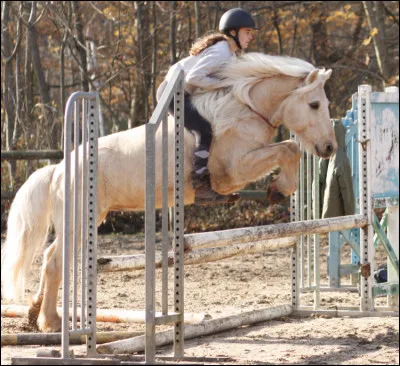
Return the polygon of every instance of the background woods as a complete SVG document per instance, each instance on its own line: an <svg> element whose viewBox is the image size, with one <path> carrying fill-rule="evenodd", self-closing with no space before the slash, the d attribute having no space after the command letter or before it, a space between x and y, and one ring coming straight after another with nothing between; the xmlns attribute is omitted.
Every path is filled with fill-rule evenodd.
<svg viewBox="0 0 400 366"><path fill-rule="evenodd" d="M243 7L254 15L259 30L249 51L295 56L309 61L319 67L332 68L333 74L326 86L332 117L339 118L350 107L349 100L359 84L371 84L374 90L382 90L383 86L398 85L399 65L399 4L393 1L182 1L2 1L1 6L1 150L32 150L61 149L63 116L66 100L75 91L99 90L101 98L103 117L99 131L103 135L145 124L155 107L155 91L163 79L170 65L187 55L193 41L207 31L217 29L220 16L231 7ZM17 188L40 163L30 161L10 162L2 161L2 191Z"/></svg>

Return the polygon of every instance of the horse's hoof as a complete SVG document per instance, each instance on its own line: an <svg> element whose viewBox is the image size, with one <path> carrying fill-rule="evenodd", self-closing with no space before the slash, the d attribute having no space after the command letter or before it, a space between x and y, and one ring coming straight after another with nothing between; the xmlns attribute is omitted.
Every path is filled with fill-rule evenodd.
<svg viewBox="0 0 400 366"><path fill-rule="evenodd" d="M187 253L192 251L193 250L191 246L190 245L185 243L184 246L184 253Z"/></svg>
<svg viewBox="0 0 400 366"><path fill-rule="evenodd" d="M41 331L45 333L61 332L61 318L57 315L51 320L43 318L45 317L39 316L38 321L38 326Z"/></svg>
<svg viewBox="0 0 400 366"><path fill-rule="evenodd" d="M42 303L36 303L32 302L30 305L30 307L28 313L28 324L32 327L36 329L38 328L37 321L39 315L41 304Z"/></svg>
<svg viewBox="0 0 400 366"><path fill-rule="evenodd" d="M272 187L272 184L269 188L268 186L267 195L267 199L270 204L277 204L282 203L285 199L286 197L276 188Z"/></svg>

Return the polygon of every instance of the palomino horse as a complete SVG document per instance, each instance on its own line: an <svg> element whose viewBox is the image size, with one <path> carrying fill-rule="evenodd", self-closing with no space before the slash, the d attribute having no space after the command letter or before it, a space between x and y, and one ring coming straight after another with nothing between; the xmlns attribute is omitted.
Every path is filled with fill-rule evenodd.
<svg viewBox="0 0 400 366"><path fill-rule="evenodd" d="M269 144L278 127L281 123L294 132L305 148L320 157L328 158L337 148L334 131L330 122L327 99L324 90L324 85L332 71L319 70L307 62L292 58L268 56L254 53L243 56L228 64L220 74L222 84L214 90L203 90L193 96L193 101L201 114L212 123L214 135L209 164L213 189L222 194L231 193L264 176L276 167L282 168L279 177L273 184L284 196L294 192L296 187L298 165L301 154L297 143L291 141ZM48 229L53 223L56 235L55 241L45 250L39 290L31 300L31 316L43 331L59 331L61 322L56 310L57 296L62 277L62 220L64 165L62 161L59 165L47 166L33 173L17 193L9 213L7 238L3 249L2 268L3 294L5 298L17 298L24 293L24 284L36 250L45 242ZM99 138L98 187L98 224L102 221L109 210L140 210L144 209L145 125L136 128ZM185 130L185 204L193 203L194 197L191 181L192 158L195 145L194 136ZM170 183L172 188L173 157L169 154ZM156 171L161 171L161 156L157 156ZM161 204L161 193L156 195L157 206ZM170 117L169 130L172 135L173 121ZM170 135L169 142L171 152L174 138ZM161 139L159 134L155 142L161 146ZM159 173L157 177L159 188L161 178ZM161 154L161 147L156 150Z"/></svg>

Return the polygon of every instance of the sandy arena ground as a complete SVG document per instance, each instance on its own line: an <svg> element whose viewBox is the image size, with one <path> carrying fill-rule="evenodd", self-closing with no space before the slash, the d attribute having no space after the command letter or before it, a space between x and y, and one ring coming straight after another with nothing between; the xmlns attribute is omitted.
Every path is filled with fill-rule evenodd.
<svg viewBox="0 0 400 366"><path fill-rule="evenodd" d="M185 341L185 356L210 357L229 357L222 364L252 365L271 364L335 364L376 365L381 364L392 365L399 364L399 330L398 317L374 317L354 318L314 316L307 318L286 317L213 335ZM185 266L185 312L205 313L209 319L290 302L290 256L287 248L277 251L260 254L246 255L230 258L217 262ZM144 270L127 272L103 273L98 276L98 308L144 309ZM143 238L128 236L101 236L99 240L99 255L118 255L143 252ZM321 305L333 309L337 306L358 306L358 293L342 292L323 292L321 296ZM39 349L53 349L60 350L60 346L1 346L1 364L9 364L12 356L35 356ZM26 319L2 318L2 334L31 332L36 331L29 327ZM98 331L144 331L144 324L98 323ZM41 256L35 262L29 287L30 294L36 292L40 270ZM327 249L326 240L321 240L321 282L327 284L326 269L326 261ZM167 346L157 350L161 355L172 355L172 348ZM311 305L312 294L301 295L303 304ZM75 354L83 352L84 346L73 346ZM386 305L386 298L379 298L376 302L380 305ZM346 252L344 261L348 263L350 255ZM160 279L159 269L156 277ZM8 303L2 300L2 304Z"/></svg>

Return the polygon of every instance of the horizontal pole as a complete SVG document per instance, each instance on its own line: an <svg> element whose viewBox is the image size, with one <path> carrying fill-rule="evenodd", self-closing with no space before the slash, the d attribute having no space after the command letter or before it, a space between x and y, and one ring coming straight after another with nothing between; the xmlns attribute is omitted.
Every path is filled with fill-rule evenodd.
<svg viewBox="0 0 400 366"><path fill-rule="evenodd" d="M241 200L253 200L265 202L267 201L267 191L265 190L242 190L238 192Z"/></svg>
<svg viewBox="0 0 400 366"><path fill-rule="evenodd" d="M96 322L128 323L137 323L144 322L145 318L145 311L135 310L113 309L97 309L96 318ZM1 305L1 317L28 317L29 306L19 305ZM185 313L185 323L198 323L205 320L205 313ZM80 307L77 310L77 320L80 320ZM162 312L156 312L156 316L161 316ZM63 308L59 307L57 309L60 314ZM72 309L70 307L70 318L71 320Z"/></svg>
<svg viewBox="0 0 400 366"><path fill-rule="evenodd" d="M355 317L353 318L360 317L398 317L399 315L398 310L390 311L392 310L387 310L383 311L379 310L375 311L360 311L358 307L354 307L354 310L314 310L313 307L302 307L297 310L293 310L292 316L298 317L307 317L315 315L323 315L329 317L329 316L334 317Z"/></svg>
<svg viewBox="0 0 400 366"><path fill-rule="evenodd" d="M43 150L39 151L31 150L33 151L25 150L23 151L16 150L12 151L1 151L1 160L27 160L50 159L59 159L59 160L63 159L63 151L55 150Z"/></svg>
<svg viewBox="0 0 400 366"><path fill-rule="evenodd" d="M245 228L234 229L185 235L185 249L192 249L200 247L211 247L248 242L297 236L313 234L318 234L367 226L368 222L367 218L361 215L348 216L302 221Z"/></svg>
<svg viewBox="0 0 400 366"><path fill-rule="evenodd" d="M250 254L291 247L296 245L297 238L279 238L281 239L268 240L250 243L234 244L229 246L225 246L210 248L206 248L190 251L184 253L184 265L189 265L215 261L235 256L241 254ZM145 268L145 254L136 254L134 255L111 256L103 257L98 259L98 272L108 272L132 270L141 270ZM156 253L156 268L161 268L162 260L162 253ZM168 264L170 267L174 265L174 252L168 252ZM187 316L185 312L185 321Z"/></svg>
<svg viewBox="0 0 400 366"><path fill-rule="evenodd" d="M116 359L110 359L88 358L70 358L66 359L62 358L58 351L56 351L55 354L51 354L51 357L11 357L11 365L52 365L50 366L59 365L80 365L78 366L87 365L119 365L121 364L120 360Z"/></svg>
<svg viewBox="0 0 400 366"><path fill-rule="evenodd" d="M358 292L358 288L353 286L349 286L343 285L345 286L338 287L334 287L324 286L317 288L317 286L310 286L299 289L301 293L309 293L318 290L321 292Z"/></svg>
<svg viewBox="0 0 400 366"><path fill-rule="evenodd" d="M345 276L351 274L356 274L359 272L360 268L360 266L356 264L343 264L345 265L340 265L339 270L340 276Z"/></svg>
<svg viewBox="0 0 400 366"><path fill-rule="evenodd" d="M212 334L237 328L242 326L249 325L281 317L290 315L292 310L291 305L285 304L270 308L260 309L226 317L209 320L199 324L184 326L184 339L186 340ZM144 350L145 344L145 336L140 336L120 341L112 342L98 346L96 351L101 354L108 354L129 353L140 352ZM175 336L174 328L169 330L156 333L155 339L156 347L167 345L172 343Z"/></svg>
<svg viewBox="0 0 400 366"><path fill-rule="evenodd" d="M57 345L61 344L61 333L23 333L19 334L1 334L1 346L26 345ZM120 332L108 331L110 332L96 332L96 343L101 344L133 337L143 334L142 332L128 332L124 331ZM86 344L86 335L70 335L70 344Z"/></svg>
<svg viewBox="0 0 400 366"><path fill-rule="evenodd" d="M15 192L1 191L1 200L12 199L14 198L17 192L13 191Z"/></svg>

